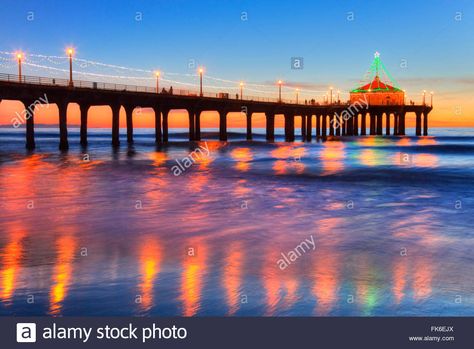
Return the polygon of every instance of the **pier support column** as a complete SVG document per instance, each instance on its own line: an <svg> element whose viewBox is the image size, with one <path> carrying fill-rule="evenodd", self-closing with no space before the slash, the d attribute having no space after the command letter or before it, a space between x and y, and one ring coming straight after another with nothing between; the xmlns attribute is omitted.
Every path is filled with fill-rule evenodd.
<svg viewBox="0 0 474 349"><path fill-rule="evenodd" d="M60 140L59 149L62 150L68 150L69 148L68 138L67 121L67 109L68 103L66 102L62 102L57 104L59 112L59 122Z"/></svg>
<svg viewBox="0 0 474 349"><path fill-rule="evenodd" d="M336 136L340 136L341 134L343 123L343 119L342 121L339 115L334 115L333 118L333 126L335 129L335 134Z"/></svg>
<svg viewBox="0 0 474 349"><path fill-rule="evenodd" d="M362 113L361 116L361 126L360 135L366 135L366 127L367 113Z"/></svg>
<svg viewBox="0 0 474 349"><path fill-rule="evenodd" d="M157 144L161 144L162 142L162 123L161 110L161 106L158 105L153 108L154 109L155 117L155 143Z"/></svg>
<svg viewBox="0 0 474 349"><path fill-rule="evenodd" d="M112 145L114 146L118 146L120 145L119 134L119 128L120 116L119 116L121 105L119 104L115 104L117 105L111 105L112 113Z"/></svg>
<svg viewBox="0 0 474 349"><path fill-rule="evenodd" d="M311 142L312 140L312 115L306 115L306 141Z"/></svg>
<svg viewBox="0 0 474 349"><path fill-rule="evenodd" d="M201 111L197 110L199 111L195 111L195 140L200 141L201 139Z"/></svg>
<svg viewBox="0 0 474 349"><path fill-rule="evenodd" d="M428 135L428 114L425 110L425 112L423 112L423 135L426 136Z"/></svg>
<svg viewBox="0 0 474 349"><path fill-rule="evenodd" d="M316 129L316 138L317 138L321 136L321 116L319 115L315 115Z"/></svg>
<svg viewBox="0 0 474 349"><path fill-rule="evenodd" d="M335 126L334 128L335 119L334 115L329 115L329 134L330 136L334 136L335 134Z"/></svg>
<svg viewBox="0 0 474 349"><path fill-rule="evenodd" d="M372 113L370 113L370 135L375 135L376 127L375 122L376 124L376 115Z"/></svg>
<svg viewBox="0 0 474 349"><path fill-rule="evenodd" d="M125 106L124 106L126 113L127 136L127 143L129 144L133 144L133 113L134 107L132 106L127 106L129 105Z"/></svg>
<svg viewBox="0 0 474 349"><path fill-rule="evenodd" d="M359 114L356 114L352 117L353 121L353 134L354 136L358 136L359 134Z"/></svg>
<svg viewBox="0 0 474 349"><path fill-rule="evenodd" d="M421 114L420 112L416 112L416 136L421 136Z"/></svg>
<svg viewBox="0 0 474 349"><path fill-rule="evenodd" d="M194 110L190 109L189 111L188 109L189 130L189 141L194 141L195 139L195 117Z"/></svg>
<svg viewBox="0 0 474 349"><path fill-rule="evenodd" d="M304 142L306 138L306 119L308 116L303 114L302 116L301 114L301 137Z"/></svg>
<svg viewBox="0 0 474 349"><path fill-rule="evenodd" d="M293 115L285 115L285 140L288 142L294 142L295 138L295 125L294 127L295 121L295 116Z"/></svg>
<svg viewBox="0 0 474 349"><path fill-rule="evenodd" d="M163 139L163 143L167 143L169 135L168 124L169 109L165 108L166 109L162 109L162 118L163 136L162 134Z"/></svg>
<svg viewBox="0 0 474 349"><path fill-rule="evenodd" d="M399 114L397 113L392 114L394 115L394 121L393 134L395 135L399 135Z"/></svg>
<svg viewBox="0 0 474 349"><path fill-rule="evenodd" d="M80 109L81 120L80 133L80 142L81 146L85 146L84 147L88 145L88 111L90 107L89 105L85 104L81 104L79 105Z"/></svg>
<svg viewBox="0 0 474 349"><path fill-rule="evenodd" d="M269 141L274 141L274 124L275 114L273 113L266 113L266 140Z"/></svg>
<svg viewBox="0 0 474 349"><path fill-rule="evenodd" d="M348 136L352 136L353 134L354 118L355 117L350 115L348 119L346 121L346 135Z"/></svg>
<svg viewBox="0 0 474 349"><path fill-rule="evenodd" d="M324 114L321 115L322 120L321 125L321 135L324 139L327 135L327 116Z"/></svg>
<svg viewBox="0 0 474 349"><path fill-rule="evenodd" d="M383 115L382 113L378 114L377 114L376 131L377 135L383 135L382 129Z"/></svg>
<svg viewBox="0 0 474 349"><path fill-rule="evenodd" d="M219 140L222 141L227 141L228 137L227 130L227 112L225 111L219 111Z"/></svg>
<svg viewBox="0 0 474 349"><path fill-rule="evenodd" d="M247 110L246 115L246 127L247 125L246 134L246 139L248 140L252 140L252 112L249 110Z"/></svg>
<svg viewBox="0 0 474 349"><path fill-rule="evenodd" d="M399 131L400 135L405 135L405 114L406 116L405 112L402 112L399 116Z"/></svg>
<svg viewBox="0 0 474 349"><path fill-rule="evenodd" d="M339 117L340 121L340 123L342 127L340 127L341 129L341 134L342 136L346 136L347 134L348 124L347 120L343 119L345 118Z"/></svg>
<svg viewBox="0 0 474 349"><path fill-rule="evenodd" d="M34 120L35 106L34 101L22 101L24 105L25 110L26 126L26 149L31 150L35 149L35 139Z"/></svg>
<svg viewBox="0 0 474 349"><path fill-rule="evenodd" d="M390 135L390 114L388 111L386 114L386 135Z"/></svg>

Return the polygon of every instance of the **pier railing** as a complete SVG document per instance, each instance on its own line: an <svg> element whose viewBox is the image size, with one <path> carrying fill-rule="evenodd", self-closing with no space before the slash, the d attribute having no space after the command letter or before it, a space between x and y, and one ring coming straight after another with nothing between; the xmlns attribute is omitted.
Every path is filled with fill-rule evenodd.
<svg viewBox="0 0 474 349"><path fill-rule="evenodd" d="M13 74L0 73L0 81L5 81L15 83L38 85L57 86L76 88L82 88L102 90L144 93L153 93L169 95L186 96L199 96L199 92L191 90L181 89L160 88L158 93L154 87L123 84L100 82L81 80L73 80L73 86L71 86L68 79L23 75L21 76ZM250 101L278 103L295 104L305 104L303 100L299 100L298 103L294 100L282 99L281 101L277 98L257 96L250 96L243 94L242 100ZM229 93L224 90L219 92L203 92L203 97L213 98L240 100L240 95ZM313 102L307 102L315 105L320 105L313 100Z"/></svg>

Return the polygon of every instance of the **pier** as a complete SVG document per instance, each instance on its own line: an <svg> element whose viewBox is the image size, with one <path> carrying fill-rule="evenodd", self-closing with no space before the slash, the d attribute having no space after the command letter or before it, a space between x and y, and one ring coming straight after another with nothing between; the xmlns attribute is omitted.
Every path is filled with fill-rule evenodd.
<svg viewBox="0 0 474 349"><path fill-rule="evenodd" d="M309 142L314 138L324 139L330 136L405 135L407 113L414 113L416 117L415 136L428 136L428 116L433 107L425 104L381 105L370 105L354 108L350 102L342 103L338 101L324 104L305 104L277 99L236 96L230 99L228 94L198 93L185 90L174 90L172 94L148 87L78 81L74 81L41 77L0 74L0 100L14 100L21 101L25 107L26 139L26 148L35 149L35 133L34 122L35 106L44 103L45 95L49 104L56 104L59 111L59 147L63 150L69 149L67 118L67 108L69 103L78 103L81 112L80 142L83 147L88 145L88 109L93 106L109 106L112 112L111 142L113 146L119 146L119 112L123 106L126 113L126 121L127 143L133 144L133 112L135 108L152 108L155 114L155 140L157 144L167 143L169 130L168 124L169 114L171 110L186 110L188 114L189 141L201 141L201 113L205 111L215 111L219 113L215 123L219 126L219 139L227 142L227 115L231 112L241 113L246 122L246 140L252 140L252 114L264 112L266 121L266 140L272 142L275 138L275 115L284 115L285 142L292 142L298 140ZM301 130L295 131L295 118L301 118ZM348 119L341 118L348 110L352 113Z"/></svg>

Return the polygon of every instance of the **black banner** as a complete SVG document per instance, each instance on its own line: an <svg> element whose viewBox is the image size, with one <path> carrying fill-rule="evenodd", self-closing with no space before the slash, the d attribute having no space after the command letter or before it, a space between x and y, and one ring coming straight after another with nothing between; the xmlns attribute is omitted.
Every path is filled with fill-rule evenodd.
<svg viewBox="0 0 474 349"><path fill-rule="evenodd" d="M92 348L244 348L289 348L300 347L323 348L351 348L355 347L376 348L474 348L474 318L448 317L430 317L406 318L392 317L376 318L324 317L304 318L287 317L275 318L188 318L82 317L52 318L48 317L2 317L0 321L2 348Z"/></svg>

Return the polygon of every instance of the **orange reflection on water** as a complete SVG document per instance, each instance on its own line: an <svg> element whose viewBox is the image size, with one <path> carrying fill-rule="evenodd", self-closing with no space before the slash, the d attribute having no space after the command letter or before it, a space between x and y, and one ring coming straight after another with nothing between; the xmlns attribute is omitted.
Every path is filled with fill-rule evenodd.
<svg viewBox="0 0 474 349"><path fill-rule="evenodd" d="M337 237L337 228L342 224L342 219L337 217L332 217L317 221L318 232L314 239L317 248L314 269L314 282L312 291L317 301L316 313L320 315L324 315L329 313L337 300L337 295L339 287L340 254L336 252L335 247L341 239Z"/></svg>
<svg viewBox="0 0 474 349"><path fill-rule="evenodd" d="M223 285L225 289L228 307L229 306L228 315L233 315L239 308L241 294L240 293L242 281L242 275L243 263L244 261L242 243L238 242L233 242L229 247L229 251L226 257L223 274Z"/></svg>
<svg viewBox="0 0 474 349"><path fill-rule="evenodd" d="M250 167L250 163L253 159L253 156L251 151L250 148L245 148L241 147L243 148L237 148L231 151L230 156L236 161L235 168L240 171L244 172L248 171Z"/></svg>
<svg viewBox="0 0 474 349"><path fill-rule="evenodd" d="M284 270L285 271L280 270L276 263L282 256L274 249L269 248L266 254L265 260L263 264L262 277L261 277L265 291L266 299L266 308L265 315L270 316L274 314L276 310L278 304L281 298L281 293L282 283L281 279L283 274L286 272L290 272L291 265Z"/></svg>
<svg viewBox="0 0 474 349"><path fill-rule="evenodd" d="M65 235L58 238L56 243L57 255L56 263L54 268L53 277L53 284L50 290L50 307L49 312L53 315L60 315L62 308L63 302L67 295L69 285L71 281L73 268L73 264L76 246L75 238L69 235Z"/></svg>
<svg viewBox="0 0 474 349"><path fill-rule="evenodd" d="M422 258L417 260L415 264L415 269L413 275L413 285L414 299L419 301L425 299L431 295L432 291L433 267L433 263L425 258Z"/></svg>
<svg viewBox="0 0 474 349"><path fill-rule="evenodd" d="M437 143L437 142L434 137L420 137L422 138L417 138L416 144L421 145L436 145Z"/></svg>
<svg viewBox="0 0 474 349"><path fill-rule="evenodd" d="M342 171L344 168L344 163L343 161L345 157L344 144L341 142L324 142L321 151L320 156L322 163L323 170L322 175L328 175L333 174Z"/></svg>
<svg viewBox="0 0 474 349"><path fill-rule="evenodd" d="M411 140L408 138L403 138L399 139L396 143L397 146L407 146L411 145Z"/></svg>
<svg viewBox="0 0 474 349"><path fill-rule="evenodd" d="M149 311L153 305L153 292L155 279L160 270L161 256L161 248L159 243L154 239L146 239L143 243L140 249L140 270L141 280L139 284L139 290L141 297L141 301L140 306L143 311Z"/></svg>
<svg viewBox="0 0 474 349"><path fill-rule="evenodd" d="M21 262L23 254L23 245L22 241L27 234L23 231L15 231L11 236L10 242L5 247L3 253L3 258L1 274L2 281L1 286L1 291L0 293L2 301L9 303L12 299L12 297L16 288L16 281L21 269Z"/></svg>
<svg viewBox="0 0 474 349"><path fill-rule="evenodd" d="M384 154L379 151L380 150L372 149L363 149L358 156L360 163L366 166L378 166L384 163Z"/></svg>
<svg viewBox="0 0 474 349"><path fill-rule="evenodd" d="M206 245L201 238L196 238L190 240L186 249L186 254L184 258L181 288L181 297L183 304L183 316L189 317L194 315L199 311L200 307L201 295L204 277L206 273L206 258L207 250Z"/></svg>
<svg viewBox="0 0 474 349"><path fill-rule="evenodd" d="M422 167L436 167L438 163L438 158L437 156L433 154L421 153L422 154L417 154L413 155L413 161L415 166Z"/></svg>
<svg viewBox="0 0 474 349"><path fill-rule="evenodd" d="M407 275L408 271L406 259L405 257L399 257L396 261L393 270L393 283L392 290L395 298L395 302L398 304L401 302L405 295L405 291Z"/></svg>
<svg viewBox="0 0 474 349"><path fill-rule="evenodd" d="M271 156L277 159L274 163L272 168L276 175L280 175L287 174L290 170L294 171L299 174L304 173L305 166L301 159L306 153L306 149L302 147L284 146L277 146L279 147L271 151Z"/></svg>

